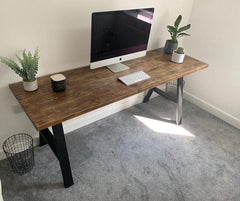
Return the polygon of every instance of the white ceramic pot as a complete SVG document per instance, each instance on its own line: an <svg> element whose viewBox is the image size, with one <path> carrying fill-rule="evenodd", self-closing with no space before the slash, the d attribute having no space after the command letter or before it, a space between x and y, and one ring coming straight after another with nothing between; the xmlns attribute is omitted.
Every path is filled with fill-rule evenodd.
<svg viewBox="0 0 240 201"><path fill-rule="evenodd" d="M172 56L171 60L176 63L183 63L183 62L185 55L186 54L180 54L175 51L174 51L172 55Z"/></svg>
<svg viewBox="0 0 240 201"><path fill-rule="evenodd" d="M38 86L37 79L33 80L35 81L23 81L23 87L25 91L34 91L38 89Z"/></svg>

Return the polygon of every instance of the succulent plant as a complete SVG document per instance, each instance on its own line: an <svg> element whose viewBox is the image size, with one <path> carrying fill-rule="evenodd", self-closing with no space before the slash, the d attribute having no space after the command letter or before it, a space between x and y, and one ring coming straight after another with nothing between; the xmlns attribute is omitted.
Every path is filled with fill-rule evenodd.
<svg viewBox="0 0 240 201"><path fill-rule="evenodd" d="M176 51L176 53L180 54L184 54L184 47L178 47Z"/></svg>

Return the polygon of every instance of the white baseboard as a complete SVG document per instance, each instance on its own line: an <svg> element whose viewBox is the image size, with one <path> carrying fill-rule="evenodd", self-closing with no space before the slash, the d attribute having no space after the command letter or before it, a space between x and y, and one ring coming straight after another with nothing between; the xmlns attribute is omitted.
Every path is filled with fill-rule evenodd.
<svg viewBox="0 0 240 201"><path fill-rule="evenodd" d="M184 90L184 98L190 102L196 105L212 114L217 117L232 125L237 128L240 129L240 119L238 119L235 117L212 105L201 99L188 92Z"/></svg>
<svg viewBox="0 0 240 201"><path fill-rule="evenodd" d="M87 113L73 119L63 122L63 125L65 133L68 133L73 131L84 126L89 124L106 117L123 110L133 106L142 102L144 97L146 93L144 92L145 93L140 93L136 95L132 96L122 100L103 107ZM151 97L152 98L156 97L158 95L154 93L153 94Z"/></svg>

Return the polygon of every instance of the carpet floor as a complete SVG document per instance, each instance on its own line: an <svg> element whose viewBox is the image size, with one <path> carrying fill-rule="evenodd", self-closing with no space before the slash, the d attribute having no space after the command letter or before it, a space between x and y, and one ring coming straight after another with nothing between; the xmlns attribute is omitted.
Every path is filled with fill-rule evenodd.
<svg viewBox="0 0 240 201"><path fill-rule="evenodd" d="M35 166L30 172L22 176L18 176L12 172L7 160L0 161L0 176L3 186L3 197L5 201L216 201L240 200L240 130L233 127L205 111L184 100L183 115L183 123L179 126L162 121L160 117L169 118L174 118L174 105L163 98L157 97L144 104L137 105L86 126L66 135L66 139L73 176L75 184L69 188L64 189L58 161L48 146L35 147Z"/></svg>

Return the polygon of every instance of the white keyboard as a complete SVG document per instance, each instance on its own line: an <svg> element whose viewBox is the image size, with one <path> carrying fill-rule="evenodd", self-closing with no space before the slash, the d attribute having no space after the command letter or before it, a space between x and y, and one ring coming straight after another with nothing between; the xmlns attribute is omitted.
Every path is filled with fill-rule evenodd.
<svg viewBox="0 0 240 201"><path fill-rule="evenodd" d="M128 86L141 81L151 78L149 75L142 71L138 71L130 74L128 74L124 76L118 77L118 79Z"/></svg>

